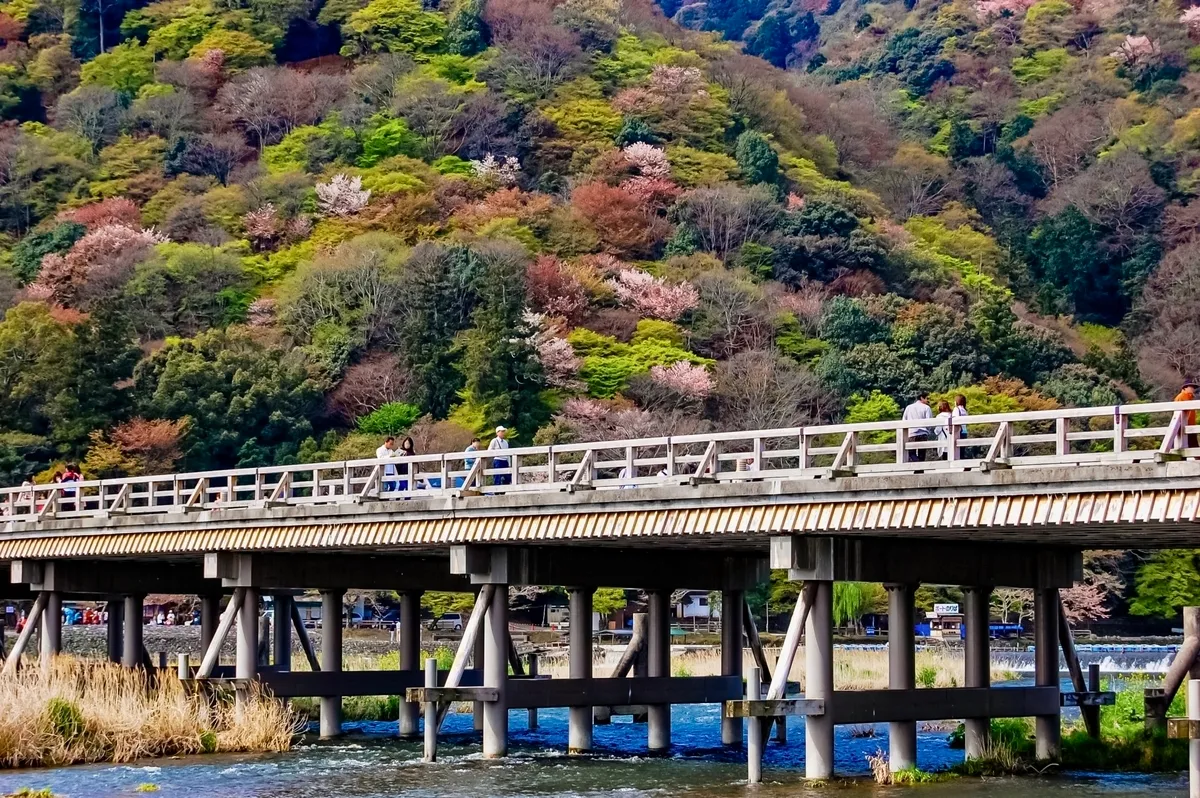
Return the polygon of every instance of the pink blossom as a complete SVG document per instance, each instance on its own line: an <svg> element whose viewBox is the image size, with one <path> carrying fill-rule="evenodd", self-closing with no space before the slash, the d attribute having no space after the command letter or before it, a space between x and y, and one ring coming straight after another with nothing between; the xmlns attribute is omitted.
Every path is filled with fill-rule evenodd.
<svg viewBox="0 0 1200 798"><path fill-rule="evenodd" d="M670 321L674 321L687 311L697 307L700 298L697 290L688 282L672 285L643 271L624 268L615 279L607 281L621 303L631 307L643 315Z"/></svg>
<svg viewBox="0 0 1200 798"><path fill-rule="evenodd" d="M276 307L276 301L271 298L260 298L251 303L247 310L247 324L256 327L266 327L271 325L275 319Z"/></svg>
<svg viewBox="0 0 1200 798"><path fill-rule="evenodd" d="M656 383L685 396L701 399L706 398L710 395L714 387L714 380L705 367L684 361L679 361L669 366L653 366L650 371L651 379Z"/></svg>
<svg viewBox="0 0 1200 798"><path fill-rule="evenodd" d="M653 70L650 76L649 82L651 90L661 95L669 97L701 93L705 91L706 85L701 71L694 67L675 67L663 65L658 65Z"/></svg>
<svg viewBox="0 0 1200 798"><path fill-rule="evenodd" d="M242 219L243 225L250 240L258 247L262 248L268 246L278 238L281 232L281 221L277 214L275 206L268 202L256 209L245 214Z"/></svg>
<svg viewBox="0 0 1200 798"><path fill-rule="evenodd" d="M976 13L984 20L988 20L1008 14L1014 16L1023 14L1039 0L978 0L975 4Z"/></svg>
<svg viewBox="0 0 1200 798"><path fill-rule="evenodd" d="M315 187L319 209L325 216L345 217L357 213L366 207L372 191L362 189L362 178L357 176L351 177L339 172L327 183L318 183Z"/></svg>
<svg viewBox="0 0 1200 798"><path fill-rule="evenodd" d="M797 211L803 209L806 203L805 197L794 192L790 192L787 196L786 200L787 204L787 209L790 211Z"/></svg>
<svg viewBox="0 0 1200 798"><path fill-rule="evenodd" d="M121 224L108 224L86 233L66 254L50 253L43 258L36 282L39 286L36 290L48 294L50 299L57 304L71 306L81 299L80 292L87 284L100 291L124 281L135 264L140 262L154 245L168 240L151 229L137 229Z"/></svg>
<svg viewBox="0 0 1200 798"><path fill-rule="evenodd" d="M641 176L645 178L664 178L670 176L670 164L664 150L644 142L636 142L625 147L622 151L627 162L638 169Z"/></svg>
<svg viewBox="0 0 1200 798"><path fill-rule="evenodd" d="M491 179L502 185L513 185L519 180L521 165L517 157L509 156L501 160L488 153L483 160L471 160L471 166L476 176L486 180Z"/></svg>
<svg viewBox="0 0 1200 798"><path fill-rule="evenodd" d="M611 405L600 400L576 397L565 401L561 410L561 415L573 420L590 421L600 421L608 417L612 410Z"/></svg>
<svg viewBox="0 0 1200 798"><path fill-rule="evenodd" d="M561 323L548 320L546 316L526 310L523 314L523 322L532 331L530 342L537 353L548 383L553 386L573 389L581 386L575 378L582 364L571 345L560 335Z"/></svg>
<svg viewBox="0 0 1200 798"><path fill-rule="evenodd" d="M1188 29L1189 35L1193 37L1200 35L1200 7L1193 6L1187 9L1179 18L1179 22L1185 25Z"/></svg>
<svg viewBox="0 0 1200 798"><path fill-rule="evenodd" d="M1158 43L1145 36L1139 36L1127 35L1119 48L1109 55L1121 62L1124 66L1132 68L1144 66L1156 58L1161 53Z"/></svg>

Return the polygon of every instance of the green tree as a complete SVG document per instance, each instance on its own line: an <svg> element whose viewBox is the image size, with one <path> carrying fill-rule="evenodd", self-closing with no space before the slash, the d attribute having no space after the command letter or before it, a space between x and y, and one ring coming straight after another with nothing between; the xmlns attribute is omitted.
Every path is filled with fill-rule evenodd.
<svg viewBox="0 0 1200 798"><path fill-rule="evenodd" d="M848 625L855 629L859 628L862 616L868 613L880 611L886 606L887 600L886 592L882 586L874 583L852 582L835 582L833 586L833 600L832 605L834 625L839 626Z"/></svg>
<svg viewBox="0 0 1200 798"><path fill-rule="evenodd" d="M101 85L133 97L142 86L152 82L154 77L154 51L136 42L126 42L115 47L83 65L80 76L83 85Z"/></svg>
<svg viewBox="0 0 1200 798"><path fill-rule="evenodd" d="M532 331L523 319L526 299L525 282L526 256L523 250L499 244L477 247L476 254L484 263L478 287L479 303L472 315L472 327L460 335L457 348L462 354L461 367L467 393L474 405L482 408L485 425L489 427L501 424L514 426L518 434L529 438L550 416L541 394L547 384L537 354L530 342Z"/></svg>
<svg viewBox="0 0 1200 798"><path fill-rule="evenodd" d="M773 13L762 19L752 35L746 40L746 51L763 59L780 68L786 68L788 60L794 53L795 42L783 14Z"/></svg>
<svg viewBox="0 0 1200 798"><path fill-rule="evenodd" d="M417 55L433 53L442 50L445 44L446 20L439 13L424 11L419 0L373 0L367 6L351 14L342 29L348 42L343 48L343 55L351 55L356 52L405 52Z"/></svg>
<svg viewBox="0 0 1200 798"><path fill-rule="evenodd" d="M86 443L90 430L106 427L122 419L127 410L126 387L138 353L131 344L128 324L121 315L108 307L98 307L86 318L74 323L59 322L45 305L25 302L9 310L0 326L0 415L8 429L47 437L65 454L76 455Z"/></svg>
<svg viewBox="0 0 1200 798"><path fill-rule="evenodd" d="M27 284L35 279L45 255L52 253L63 253L70 249L72 245L87 232L83 225L73 222L65 222L43 232L31 234L20 240L12 249L12 263L15 274L20 283Z"/></svg>
<svg viewBox="0 0 1200 798"><path fill-rule="evenodd" d="M735 149L735 158L747 182L774 185L779 181L779 162L778 155L764 136L755 131L746 130L737 138Z"/></svg>
<svg viewBox="0 0 1200 798"><path fill-rule="evenodd" d="M418 376L417 394L420 405L436 418L444 418L457 400L464 384L464 375L457 367L457 356L453 346L456 336L469 325L476 302L476 279L483 266L480 259L467 247L426 243L415 248L404 270L403 299L406 312L400 329L405 345L402 351L408 365Z"/></svg>
<svg viewBox="0 0 1200 798"><path fill-rule="evenodd" d="M427 591L421 594L421 606L432 614L435 619L440 618L446 614L452 612L466 613L471 611L474 607L475 597L472 593L465 593L434 591Z"/></svg>
<svg viewBox="0 0 1200 798"><path fill-rule="evenodd" d="M297 453L299 443L313 434L312 419L318 416L322 401L321 385L309 375L309 365L300 350L287 351L270 345L243 328L210 330L193 338L170 344L139 364L134 374L138 408L147 417L175 420L191 419L184 442L186 465L192 469L244 466L283 462Z"/></svg>
<svg viewBox="0 0 1200 798"><path fill-rule="evenodd" d="M593 611L599 614L602 619L626 607L628 603L625 591L619 588L598 588L592 596Z"/></svg>
<svg viewBox="0 0 1200 798"><path fill-rule="evenodd" d="M1131 615L1152 615L1170 618L1176 617L1183 606L1194 606L1200 603L1200 550L1187 549L1183 550L1166 550L1155 552L1137 571L1134 582L1134 598L1130 605Z"/></svg>

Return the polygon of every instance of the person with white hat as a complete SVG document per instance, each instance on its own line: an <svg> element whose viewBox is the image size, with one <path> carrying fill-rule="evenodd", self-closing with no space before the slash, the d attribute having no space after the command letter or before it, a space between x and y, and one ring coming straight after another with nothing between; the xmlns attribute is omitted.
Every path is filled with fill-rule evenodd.
<svg viewBox="0 0 1200 798"><path fill-rule="evenodd" d="M509 448L509 442L507 438L508 429L502 425L495 428L495 436L488 446L488 451L501 450L505 450ZM496 474L494 480L494 485L507 485L511 484L511 474ZM510 467L508 458L502 458L494 457L492 460L492 467L498 469Z"/></svg>

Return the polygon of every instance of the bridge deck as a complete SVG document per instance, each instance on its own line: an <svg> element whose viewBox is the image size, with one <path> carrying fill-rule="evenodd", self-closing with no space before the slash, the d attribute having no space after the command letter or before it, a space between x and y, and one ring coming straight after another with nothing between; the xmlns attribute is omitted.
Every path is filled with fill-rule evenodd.
<svg viewBox="0 0 1200 798"><path fill-rule="evenodd" d="M794 534L1033 543L1073 547L1163 547L1195 545L1200 504L1200 463L1182 458L1200 456L1200 449L1188 449L1186 411L1200 407L1193 402L1005 414L921 422L887 422L512 449L503 452L423 455L401 461L371 460L105 480L0 491L5 525L0 533L0 559L182 555L225 550L425 551L469 543L549 544L571 542L605 545L764 550L771 535ZM912 433L945 423L945 435L922 440ZM913 461L922 452L945 460ZM389 472L398 464L410 469L405 475Z"/></svg>

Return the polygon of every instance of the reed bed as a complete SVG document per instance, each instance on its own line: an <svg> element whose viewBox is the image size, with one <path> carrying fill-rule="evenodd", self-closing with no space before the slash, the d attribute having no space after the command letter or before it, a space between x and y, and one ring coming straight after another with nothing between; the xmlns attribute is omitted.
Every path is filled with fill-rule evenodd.
<svg viewBox="0 0 1200 798"><path fill-rule="evenodd" d="M284 703L253 691L239 707L227 698L208 699L187 692L177 678L167 672L158 679L113 664L59 657L47 673L36 667L27 668L12 676L0 677L0 767L48 766L92 762L127 762L143 758L216 752L287 751L300 728L298 717Z"/></svg>

